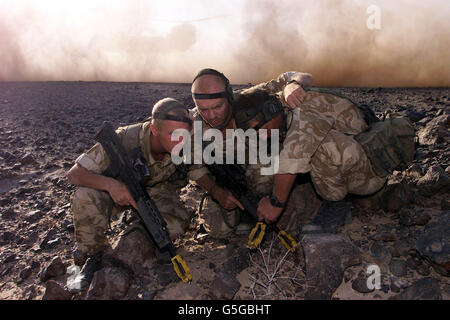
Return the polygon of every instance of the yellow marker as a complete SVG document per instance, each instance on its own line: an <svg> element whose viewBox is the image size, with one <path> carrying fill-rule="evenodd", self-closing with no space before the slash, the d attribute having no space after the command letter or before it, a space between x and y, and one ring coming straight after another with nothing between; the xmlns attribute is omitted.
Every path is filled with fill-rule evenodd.
<svg viewBox="0 0 450 320"><path fill-rule="evenodd" d="M278 237L286 248L292 252L295 252L295 247L296 249L297 244L293 237L285 231L284 230L280 230L278 234ZM288 243L289 242L291 243Z"/></svg>
<svg viewBox="0 0 450 320"><path fill-rule="evenodd" d="M265 233L266 224L263 222L257 222L256 226L253 228L249 236L248 246L256 249L261 242ZM254 240L257 231L260 229L258 236Z"/></svg>
<svg viewBox="0 0 450 320"><path fill-rule="evenodd" d="M192 280L192 277L190 273L190 270L185 261L178 255L175 255L171 260L173 264L175 271L181 280L186 283ZM180 264L183 270L184 274L180 269Z"/></svg>

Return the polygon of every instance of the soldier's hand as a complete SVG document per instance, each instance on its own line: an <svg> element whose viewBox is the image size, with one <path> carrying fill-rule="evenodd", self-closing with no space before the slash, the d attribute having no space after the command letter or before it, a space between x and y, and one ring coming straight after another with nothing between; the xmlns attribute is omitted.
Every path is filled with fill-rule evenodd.
<svg viewBox="0 0 450 320"><path fill-rule="evenodd" d="M263 220L268 224L269 224L276 221L280 215L284 208L280 208L272 206L268 197L263 197L259 202L257 212L259 220Z"/></svg>
<svg viewBox="0 0 450 320"><path fill-rule="evenodd" d="M286 85L283 91L283 95L288 106L292 109L294 109L299 106L304 100L306 96L306 93L302 87L302 86L295 82L293 82L287 85Z"/></svg>
<svg viewBox="0 0 450 320"><path fill-rule="evenodd" d="M235 198L229 190L226 190L220 187L216 187L212 195L219 203L224 209L229 210L235 209L237 207L242 208L240 209L244 210L244 208L242 204Z"/></svg>
<svg viewBox="0 0 450 320"><path fill-rule="evenodd" d="M137 209L137 205L124 183L114 179L112 179L107 189L110 195L114 202L120 206L126 206L130 205Z"/></svg>

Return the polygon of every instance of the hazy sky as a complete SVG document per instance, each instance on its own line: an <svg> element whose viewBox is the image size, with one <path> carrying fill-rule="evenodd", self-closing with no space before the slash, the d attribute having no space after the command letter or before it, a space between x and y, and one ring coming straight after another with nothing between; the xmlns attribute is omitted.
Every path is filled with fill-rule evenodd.
<svg viewBox="0 0 450 320"><path fill-rule="evenodd" d="M285 71L294 70L313 73L316 85L341 86L450 86L450 0L421 1L417 0L398 0L394 1L376 0L192 0L188 1L104 0L0 0L0 81L27 80L73 80L190 82L198 70L208 66L223 71L233 83L261 82L272 78ZM367 10L375 5L378 12Z"/></svg>

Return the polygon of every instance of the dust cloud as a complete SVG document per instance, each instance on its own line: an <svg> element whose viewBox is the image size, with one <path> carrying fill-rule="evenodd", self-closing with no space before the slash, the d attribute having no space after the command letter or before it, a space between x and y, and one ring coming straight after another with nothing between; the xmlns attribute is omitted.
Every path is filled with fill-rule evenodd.
<svg viewBox="0 0 450 320"><path fill-rule="evenodd" d="M46 81L50 80L184 82L190 82L198 70L205 67L213 67L225 73L233 83L256 83L269 80L286 71L294 70L312 73L318 86L404 87L450 86L450 3L445 0L418 1L356 0L276 1L272 0L218 1L193 0L188 2L174 1L144 1L140 0L120 1L54 1L0 0L0 81ZM374 14L368 7L379 8L378 25L375 29L369 28L368 21L374 21Z"/></svg>

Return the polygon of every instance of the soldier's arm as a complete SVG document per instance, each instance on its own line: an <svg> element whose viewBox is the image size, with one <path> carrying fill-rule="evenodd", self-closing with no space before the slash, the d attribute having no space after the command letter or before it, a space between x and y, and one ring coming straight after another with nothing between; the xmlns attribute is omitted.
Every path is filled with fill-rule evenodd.
<svg viewBox="0 0 450 320"><path fill-rule="evenodd" d="M313 83L313 79L312 75L308 73L303 73L291 71L283 73L276 78L264 83L259 84L252 87L244 90L244 92L248 90L249 91L261 89L266 91L272 94L276 94L281 96L282 100L284 100L289 107L293 109L299 106L303 101L305 97L306 93L303 88L311 87Z"/></svg>
<svg viewBox="0 0 450 320"><path fill-rule="evenodd" d="M69 183L79 186L81 186L108 192L115 203L122 206L132 205L136 208L136 204L134 200L124 184L118 180L98 174L87 169L77 163L67 172L67 176Z"/></svg>
<svg viewBox="0 0 450 320"><path fill-rule="evenodd" d="M311 74L291 71L280 74L276 79L273 79L267 82L261 83L244 90L245 91L249 90L262 89L267 91L270 93L275 94L281 92L291 82L295 82L304 87L311 87L313 82L313 78Z"/></svg>
<svg viewBox="0 0 450 320"><path fill-rule="evenodd" d="M238 206L242 209L244 209L242 205L232 194L229 190L226 190L217 185L213 179L211 178L209 170L206 167L204 163L198 164L191 164L189 168L188 175L188 179L196 182L201 188L205 190L216 200L217 200L222 207L228 210L232 210ZM191 150L191 155L195 156L195 152L194 143L192 143ZM194 132L192 130L191 141L195 141ZM201 120L198 117L197 120ZM203 161L203 157L201 157L202 161Z"/></svg>
<svg viewBox="0 0 450 320"><path fill-rule="evenodd" d="M232 210L237 206L244 210L243 206L232 194L229 190L224 189L217 185L213 179L207 174L205 174L200 178L196 180L197 183L213 197L213 198L217 200L222 207L228 210Z"/></svg>
<svg viewBox="0 0 450 320"><path fill-rule="evenodd" d="M296 174L276 174L274 177L274 182L272 194L282 203L286 203L291 189L294 183L296 178ZM263 197L258 204L258 208L257 210L259 219L264 220L268 223L276 222L283 210L283 208L273 206L270 202L268 197Z"/></svg>
<svg viewBox="0 0 450 320"><path fill-rule="evenodd" d="M287 200L292 187L296 179L297 174L276 174L274 177L274 181L272 194L276 196L278 200L282 203L286 203Z"/></svg>

